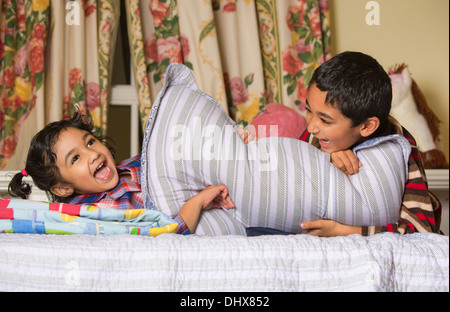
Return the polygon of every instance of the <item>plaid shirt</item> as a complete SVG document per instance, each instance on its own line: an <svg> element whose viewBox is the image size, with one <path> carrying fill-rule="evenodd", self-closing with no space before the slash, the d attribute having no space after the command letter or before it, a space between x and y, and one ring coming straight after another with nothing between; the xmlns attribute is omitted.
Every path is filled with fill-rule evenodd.
<svg viewBox="0 0 450 312"><path fill-rule="evenodd" d="M96 206L103 208L126 209L145 209L144 205L143 196L141 189L141 155L138 155L129 159L119 162L116 167L117 167L120 179L118 185L111 190L101 193L80 195L75 197L70 200L69 204L93 204ZM183 219L178 215L172 219L179 224L178 225L177 233L186 235L190 233ZM130 180L129 178L124 176L130 176Z"/></svg>
<svg viewBox="0 0 450 312"><path fill-rule="evenodd" d="M362 227L362 234L365 236L386 232L390 232L402 234L410 234L416 232L422 233L429 232L440 233L440 227L442 208L441 204L436 196L429 190L424 168L415 140L410 133L399 124L396 120L392 118L391 123L393 127L391 134L401 134L410 142L412 148L408 163L408 178L406 182L404 194L400 211L400 219L398 222L389 224L384 226L368 226ZM320 145L317 139L306 130L299 140L308 142L320 149Z"/></svg>

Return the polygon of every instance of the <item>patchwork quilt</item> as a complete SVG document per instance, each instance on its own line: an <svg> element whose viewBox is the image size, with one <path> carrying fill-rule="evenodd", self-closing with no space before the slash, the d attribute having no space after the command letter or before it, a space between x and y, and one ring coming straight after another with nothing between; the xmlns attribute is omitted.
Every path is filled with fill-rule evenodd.
<svg viewBox="0 0 450 312"><path fill-rule="evenodd" d="M155 236L165 233L176 233L178 224L172 219L160 212L155 210L136 209L132 210L107 209L97 207L93 205L77 205L62 203L51 203L27 200L6 198L0 198L0 233L57 234L77 234L108 235L127 234L149 236Z"/></svg>

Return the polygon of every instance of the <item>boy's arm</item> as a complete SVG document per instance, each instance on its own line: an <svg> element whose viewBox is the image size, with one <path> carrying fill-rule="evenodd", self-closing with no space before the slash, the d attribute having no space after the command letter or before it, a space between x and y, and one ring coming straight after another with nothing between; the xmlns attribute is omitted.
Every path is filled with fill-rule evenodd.
<svg viewBox="0 0 450 312"><path fill-rule="evenodd" d="M199 219L202 211L205 211L216 208L222 208L229 209L234 208L234 204L229 196L227 187L224 185L220 185L216 186L210 186L205 189L201 192L186 202L181 209L177 217L181 217L188 229L189 229L190 233L194 233L198 224Z"/></svg>
<svg viewBox="0 0 450 312"><path fill-rule="evenodd" d="M403 128L402 133L410 142L412 147L408 165L409 170L400 212L400 218L398 222L389 224L384 226L376 226L356 227L340 224L334 221L328 220L323 220L331 222L316 222L305 223L305 229L320 229L321 233L327 233L333 236L341 235L338 233L357 234L361 229L361 235L366 236L386 232L402 234L410 234L416 232L428 232L439 233L441 220L442 207L437 197L429 191L424 168L414 138ZM306 131L300 139L314 145L313 136Z"/></svg>

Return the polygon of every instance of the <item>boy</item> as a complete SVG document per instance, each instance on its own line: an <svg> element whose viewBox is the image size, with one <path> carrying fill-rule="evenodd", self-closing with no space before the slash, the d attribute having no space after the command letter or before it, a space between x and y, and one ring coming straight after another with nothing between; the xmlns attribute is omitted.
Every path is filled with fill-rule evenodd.
<svg viewBox="0 0 450 312"><path fill-rule="evenodd" d="M307 103L307 129L300 139L309 142L323 151L329 153L333 164L348 175L356 174L362 165L351 151L354 147L369 139L394 134L401 134L411 142L412 150L408 165L409 171L400 214L400 219L397 223L384 226L357 227L344 225L332 220L322 220L301 223L302 228L309 231L309 235L326 236L336 236L356 234L365 235L370 235L382 232L393 232L403 234L418 232L439 232L441 209L439 201L428 189L424 170L415 141L409 133L389 115L392 99L392 88L390 78L377 61L371 57L362 53L354 52L344 52L326 62L316 70L310 82Z"/></svg>

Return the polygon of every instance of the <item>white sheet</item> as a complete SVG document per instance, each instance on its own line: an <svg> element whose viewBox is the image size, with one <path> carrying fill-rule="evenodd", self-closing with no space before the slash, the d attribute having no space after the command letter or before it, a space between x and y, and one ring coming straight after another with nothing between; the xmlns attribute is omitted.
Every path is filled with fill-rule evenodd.
<svg viewBox="0 0 450 312"><path fill-rule="evenodd" d="M402 236L391 234L382 234L369 237L356 236L332 238L318 238L305 235L287 236L266 236L249 238L240 236L201 237L167 234L154 238L125 235L113 236L92 236L86 235L66 236L16 234L0 234L0 291L220 291L444 291L449 292L449 237L432 234L417 234Z"/></svg>

